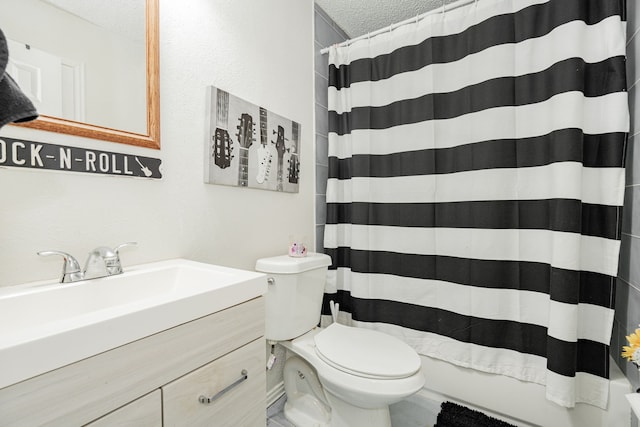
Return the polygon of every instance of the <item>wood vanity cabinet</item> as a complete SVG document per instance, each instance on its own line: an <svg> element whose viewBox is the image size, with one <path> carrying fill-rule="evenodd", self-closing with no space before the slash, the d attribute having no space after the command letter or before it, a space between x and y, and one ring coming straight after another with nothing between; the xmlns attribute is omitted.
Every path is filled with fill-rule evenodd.
<svg viewBox="0 0 640 427"><path fill-rule="evenodd" d="M146 427L157 426L266 426L266 389L264 323L264 299L260 297L52 371L0 390L0 426L26 426L49 425L105 427L118 426ZM214 398L210 403L205 400Z"/></svg>
<svg viewBox="0 0 640 427"><path fill-rule="evenodd" d="M160 389L153 392L134 401L86 425L88 427L112 427L116 426L123 427L127 426L134 427L157 427L162 426L162 395Z"/></svg>

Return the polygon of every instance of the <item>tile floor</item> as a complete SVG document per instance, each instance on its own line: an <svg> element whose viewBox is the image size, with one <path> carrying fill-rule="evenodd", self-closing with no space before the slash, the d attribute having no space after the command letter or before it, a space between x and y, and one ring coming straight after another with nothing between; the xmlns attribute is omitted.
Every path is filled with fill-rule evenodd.
<svg viewBox="0 0 640 427"><path fill-rule="evenodd" d="M295 426L285 419L284 415L281 411L280 413L276 414L273 416L268 418L267 421L267 427L295 427Z"/></svg>
<svg viewBox="0 0 640 427"><path fill-rule="evenodd" d="M414 398L409 398L390 406L391 421L394 427L425 427L435 425L440 402L424 401ZM287 421L283 413L286 396L283 396L270 406L267 411L267 427L296 427L288 421Z"/></svg>
<svg viewBox="0 0 640 427"><path fill-rule="evenodd" d="M267 413L267 427L296 427L288 421L286 419L283 412L286 400L286 396L282 396L268 408Z"/></svg>

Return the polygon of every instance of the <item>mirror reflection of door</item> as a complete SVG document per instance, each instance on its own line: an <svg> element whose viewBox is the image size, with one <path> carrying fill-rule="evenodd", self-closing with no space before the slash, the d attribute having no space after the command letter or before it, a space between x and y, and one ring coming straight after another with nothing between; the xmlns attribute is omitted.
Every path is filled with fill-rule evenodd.
<svg viewBox="0 0 640 427"><path fill-rule="evenodd" d="M54 54L8 39L8 46L11 53L8 65L8 72L34 104L38 111L45 111L50 115L76 121L84 121L84 95L83 68L82 64L62 58Z"/></svg>
<svg viewBox="0 0 640 427"><path fill-rule="evenodd" d="M117 2L109 0L0 0L0 27L7 39L14 41L9 47L9 57L12 63L9 73L25 92L29 93L41 115L51 116L144 135L147 133L147 115L145 13L146 0L129 0ZM62 82L63 86L56 88L49 84L55 81Z"/></svg>

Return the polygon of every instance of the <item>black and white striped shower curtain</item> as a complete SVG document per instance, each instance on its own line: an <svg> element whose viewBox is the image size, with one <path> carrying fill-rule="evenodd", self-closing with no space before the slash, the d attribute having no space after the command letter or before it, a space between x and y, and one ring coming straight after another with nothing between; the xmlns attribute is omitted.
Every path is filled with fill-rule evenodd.
<svg viewBox="0 0 640 427"><path fill-rule="evenodd" d="M323 312L328 315L328 300L339 302L342 320L402 337L420 353L460 365L546 385L547 398L569 408L580 401L606 408L608 396L609 345L611 334L624 184L623 160L629 123L625 75L625 41L624 0L479 0L468 6L438 14L372 38L329 50L329 170L325 249L332 259Z"/></svg>

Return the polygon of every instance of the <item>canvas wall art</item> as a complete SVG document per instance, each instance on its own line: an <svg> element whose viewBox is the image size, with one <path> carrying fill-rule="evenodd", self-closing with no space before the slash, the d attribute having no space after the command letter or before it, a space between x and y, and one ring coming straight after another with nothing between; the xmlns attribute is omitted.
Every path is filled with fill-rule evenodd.
<svg viewBox="0 0 640 427"><path fill-rule="evenodd" d="M221 89L211 86L208 90L208 130L205 145L205 182L209 183L285 192L298 192L299 186L300 160L299 156L300 144L300 124L235 96Z"/></svg>

